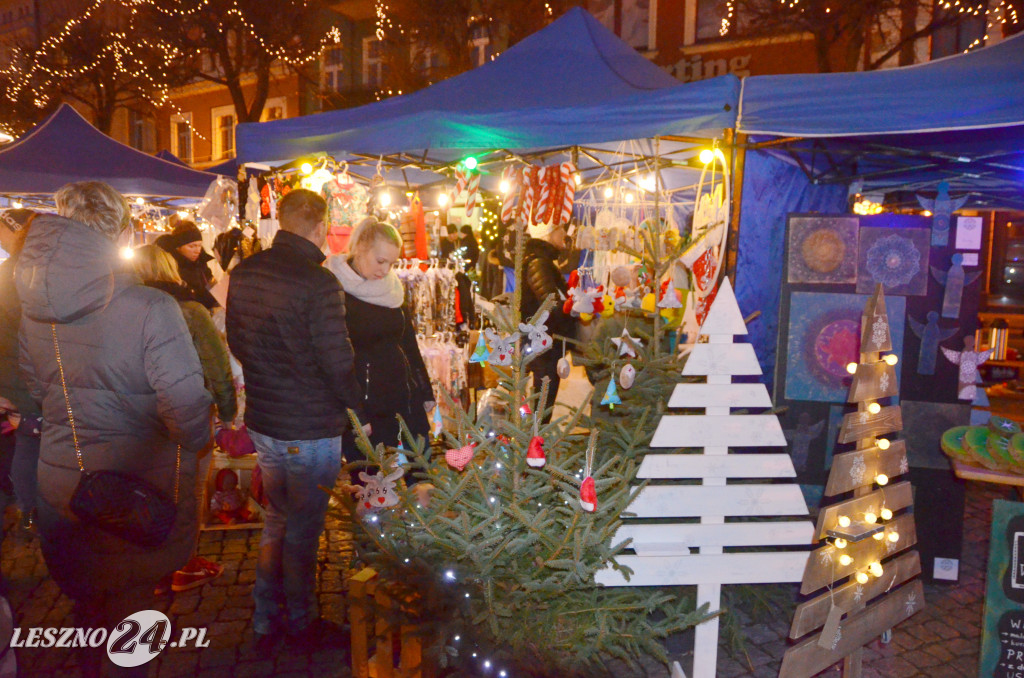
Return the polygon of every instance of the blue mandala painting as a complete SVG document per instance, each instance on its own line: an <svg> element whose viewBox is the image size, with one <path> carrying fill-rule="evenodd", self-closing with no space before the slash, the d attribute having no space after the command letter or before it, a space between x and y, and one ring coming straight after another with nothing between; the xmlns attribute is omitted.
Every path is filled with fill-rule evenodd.
<svg viewBox="0 0 1024 678"><path fill-rule="evenodd" d="M851 377L846 370L846 365L859 359L860 319L869 295L830 293L792 292L790 299L785 385L785 398L792 400L805 400L842 403L847 400ZM888 297L886 303L894 352L901 358L904 332L906 300L902 297ZM895 367L899 378L902 359Z"/></svg>
<svg viewBox="0 0 1024 678"><path fill-rule="evenodd" d="M919 296L927 293L930 234L927 229L904 228L882 228L864 227L859 230L859 261L856 291L866 293L872 292L877 282L884 284L886 295L902 295Z"/></svg>

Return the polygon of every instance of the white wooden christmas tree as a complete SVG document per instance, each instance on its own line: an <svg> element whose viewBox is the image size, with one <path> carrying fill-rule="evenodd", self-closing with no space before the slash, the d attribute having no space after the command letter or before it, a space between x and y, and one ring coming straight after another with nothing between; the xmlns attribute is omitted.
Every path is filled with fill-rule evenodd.
<svg viewBox="0 0 1024 678"><path fill-rule="evenodd" d="M748 333L728 278L724 280L700 332L708 341L694 346L683 371L684 376L706 376L706 383L677 384L667 406L671 408L704 409L704 414L666 415L660 420L650 448L669 448L669 453L650 452L643 460L637 478L650 481L627 509L634 517L626 518L615 540L631 539L635 555L621 555L616 561L634 571L628 581L621 571L609 568L597 575L597 582L610 586L697 585L698 606L708 602L712 611L719 609L722 584L800 582L808 556L807 551L742 551L747 548L807 545L813 541L814 525L808 520L730 521L752 517L806 516L808 512L800 487L796 483L750 482L754 479L793 478L797 474L787 453L730 453L729 447L787 447L787 441L775 414L731 414L731 408L770 408L772 404L765 384L732 383L733 376L762 374L752 345L734 342L734 336ZM696 627L693 678L714 678L717 663L718 623L716 617ZM697 480L700 484L668 483L685 479ZM665 519L695 519L700 522L669 522ZM681 453L680 448L700 448L697 453ZM728 479L743 479L740 483L728 484Z"/></svg>
<svg viewBox="0 0 1024 678"><path fill-rule="evenodd" d="M862 646L924 607L923 589L919 579L920 561L916 551L905 551L916 543L916 529L912 512L912 489L909 480L896 480L910 471L904 441L888 439L903 428L900 405L879 403L899 395L883 288L879 284L862 317L860 361L847 367L853 376L848 402L857 403L857 410L844 416L839 435L839 443L856 443L856 450L835 455L825 491L826 498L846 493L853 496L820 509L814 540L824 540L808 559L800 593L815 595L797 607L790 633L791 639L805 638L786 651L779 676L786 678L808 678L843 659L843 678L860 678Z"/></svg>

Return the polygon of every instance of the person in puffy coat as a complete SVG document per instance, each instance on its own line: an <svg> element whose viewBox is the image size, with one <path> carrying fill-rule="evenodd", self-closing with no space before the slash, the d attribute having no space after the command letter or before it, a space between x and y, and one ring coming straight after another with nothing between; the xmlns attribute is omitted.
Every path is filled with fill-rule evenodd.
<svg viewBox="0 0 1024 678"><path fill-rule="evenodd" d="M54 582L75 602L76 626L112 628L130 613L151 608L154 586L163 576L182 567L192 554L197 526L194 492L197 454L210 441L209 411L211 400L204 387L201 366L177 302L163 292L142 286L130 266L119 257L117 241L129 224L130 209L123 197L103 182L85 182L64 186L55 196L59 216L41 215L35 219L14 274L22 306L21 365L32 395L41 405L44 422L39 463L38 527L43 555ZM129 473L156 486L171 497L178 487L176 523L165 543L153 549L139 547L77 518L68 506L81 477L76 445L85 470L114 470ZM84 649L83 675L100 675L101 666L130 675L145 675L147 666L120 670L107 660L105 647ZM65 401L61 367L71 411Z"/></svg>
<svg viewBox="0 0 1024 678"><path fill-rule="evenodd" d="M155 243L171 255L177 262L179 274L187 287L197 301L210 310L220 306L209 290L215 282L208 262L213 261L213 256L203 249L202 233L193 221L179 221L174 227L171 233L163 235L156 239Z"/></svg>

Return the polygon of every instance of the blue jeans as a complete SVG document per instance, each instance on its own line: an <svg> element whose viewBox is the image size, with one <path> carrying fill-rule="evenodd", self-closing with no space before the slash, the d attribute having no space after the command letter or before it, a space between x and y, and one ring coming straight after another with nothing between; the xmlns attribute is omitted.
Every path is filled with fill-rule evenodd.
<svg viewBox="0 0 1024 678"><path fill-rule="evenodd" d="M254 591L255 606L253 623L254 633L269 634L284 608L288 633L298 633L317 616L316 583L316 561L319 537L323 530L329 495L317 486L333 487L341 467L341 437L303 441L281 441L258 433L250 429L249 433L256 448L268 505L260 542Z"/></svg>

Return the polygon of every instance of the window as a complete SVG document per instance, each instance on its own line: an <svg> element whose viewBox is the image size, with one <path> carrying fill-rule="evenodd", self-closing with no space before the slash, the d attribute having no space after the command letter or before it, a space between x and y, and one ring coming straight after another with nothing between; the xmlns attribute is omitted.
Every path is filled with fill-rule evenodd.
<svg viewBox="0 0 1024 678"><path fill-rule="evenodd" d="M324 48L321 59L321 88L325 91L342 91L344 84L343 80L344 72L344 47L341 45L332 45Z"/></svg>
<svg viewBox="0 0 1024 678"><path fill-rule="evenodd" d="M440 56L436 51L430 48L421 47L414 43L410 49L411 53L411 60L416 71L424 77L428 77L440 67Z"/></svg>
<svg viewBox="0 0 1024 678"><path fill-rule="evenodd" d="M728 0L698 0L697 9L696 40L701 41L718 39L722 38L723 21L728 17ZM730 25L730 29L736 28Z"/></svg>
<svg viewBox="0 0 1024 678"><path fill-rule="evenodd" d="M263 122L282 119L287 117L286 101L286 97L275 97L273 98L268 98L264 106L260 121Z"/></svg>
<svg viewBox="0 0 1024 678"><path fill-rule="evenodd" d="M488 30L486 25L478 24L472 28L470 44L471 50L471 60L474 66L479 66L491 60L493 53L493 49Z"/></svg>
<svg viewBox="0 0 1024 678"><path fill-rule="evenodd" d="M934 11L937 18L953 17L954 23L937 28L931 36L931 58L936 59L961 53L968 49L984 46L984 40L987 32L986 27L988 19L986 15L987 3L973 3L981 6L978 15L973 15L969 12L961 15L956 8L944 9L944 3L936 3ZM944 12L948 17L941 17Z"/></svg>
<svg viewBox="0 0 1024 678"><path fill-rule="evenodd" d="M170 142L171 148L171 152L184 162L192 163L192 129L191 122L192 118L191 113L184 113L179 115L175 115L171 117L171 137Z"/></svg>
<svg viewBox="0 0 1024 678"><path fill-rule="evenodd" d="M371 37L363 39L362 62L362 73L364 86L375 89L379 89L383 84L384 77L383 58L384 46L383 41Z"/></svg>
<svg viewBox="0 0 1024 678"><path fill-rule="evenodd" d="M153 153L155 150L155 124L153 120L147 116L135 110L129 110L129 119L128 123L129 143L132 147L147 153Z"/></svg>
<svg viewBox="0 0 1024 678"><path fill-rule="evenodd" d="M233 106L224 106L211 109L213 136L213 159L217 160L230 158L234 156L235 144L235 130L236 118Z"/></svg>

